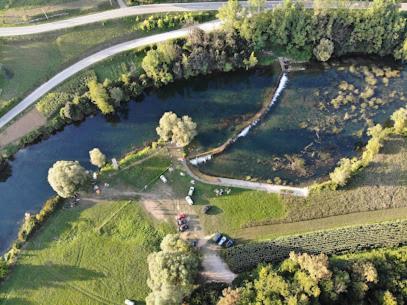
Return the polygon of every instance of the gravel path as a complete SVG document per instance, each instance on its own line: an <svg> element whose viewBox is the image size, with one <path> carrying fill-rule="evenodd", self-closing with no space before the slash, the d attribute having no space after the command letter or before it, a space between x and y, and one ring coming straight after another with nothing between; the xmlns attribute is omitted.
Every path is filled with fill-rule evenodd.
<svg viewBox="0 0 407 305"><path fill-rule="evenodd" d="M218 177L209 176L198 171L193 169L191 165L188 164L188 161L185 160L181 162L185 170L190 176L199 181L207 184L224 186L229 187L234 187L253 190L264 191L273 193L286 194L302 197L307 197L309 194L309 190L306 186L305 188L268 184L269 183L254 182L242 180Z"/></svg>

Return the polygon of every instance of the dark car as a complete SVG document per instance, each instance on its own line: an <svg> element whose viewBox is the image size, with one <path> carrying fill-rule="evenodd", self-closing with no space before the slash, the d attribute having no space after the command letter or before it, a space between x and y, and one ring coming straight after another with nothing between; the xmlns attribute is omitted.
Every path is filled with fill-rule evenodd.
<svg viewBox="0 0 407 305"><path fill-rule="evenodd" d="M211 205L206 205L202 208L202 212L206 214L212 207Z"/></svg>
<svg viewBox="0 0 407 305"><path fill-rule="evenodd" d="M231 239L230 239L226 242L225 247L228 248L229 248L233 246L234 245L234 241Z"/></svg>
<svg viewBox="0 0 407 305"><path fill-rule="evenodd" d="M219 233L215 233L215 234L212 239L214 239L212 240L216 243L220 242L219 241L222 237L223 236Z"/></svg>
<svg viewBox="0 0 407 305"><path fill-rule="evenodd" d="M182 219L178 219L177 222L178 226L180 226L184 224L187 224L187 219L183 218Z"/></svg>
<svg viewBox="0 0 407 305"><path fill-rule="evenodd" d="M198 243L198 241L196 240L192 240L190 243L192 247L196 247Z"/></svg>
<svg viewBox="0 0 407 305"><path fill-rule="evenodd" d="M184 232L184 231L188 230L189 226L186 224L182 224L182 225L178 227L180 228L178 228L180 232Z"/></svg>

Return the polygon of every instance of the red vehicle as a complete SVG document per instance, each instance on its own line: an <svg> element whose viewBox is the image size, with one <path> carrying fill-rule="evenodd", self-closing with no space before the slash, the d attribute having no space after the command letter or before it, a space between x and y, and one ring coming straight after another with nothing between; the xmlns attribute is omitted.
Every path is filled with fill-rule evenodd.
<svg viewBox="0 0 407 305"><path fill-rule="evenodd" d="M186 219L187 215L184 213L180 213L178 214L176 220L177 218L177 222L179 220Z"/></svg>

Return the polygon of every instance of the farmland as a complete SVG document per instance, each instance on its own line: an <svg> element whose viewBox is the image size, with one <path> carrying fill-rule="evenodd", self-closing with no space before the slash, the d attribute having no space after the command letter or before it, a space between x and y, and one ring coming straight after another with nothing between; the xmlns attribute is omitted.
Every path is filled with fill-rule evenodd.
<svg viewBox="0 0 407 305"><path fill-rule="evenodd" d="M312 253L316 254L322 252L328 254L347 252L353 253L367 248L396 247L406 243L405 234L407 227L407 220L368 225L363 225L324 231L319 231L311 233L278 238L269 242L255 243L240 245L224 251L224 256L228 264L233 271L238 272L246 271L254 268L261 262L270 262L282 260L287 257L290 251Z"/></svg>

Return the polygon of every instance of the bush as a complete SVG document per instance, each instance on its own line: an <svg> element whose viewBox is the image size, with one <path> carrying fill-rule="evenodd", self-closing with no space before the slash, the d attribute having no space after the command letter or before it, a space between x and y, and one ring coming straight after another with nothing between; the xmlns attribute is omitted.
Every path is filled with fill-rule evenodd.
<svg viewBox="0 0 407 305"><path fill-rule="evenodd" d="M322 39L321 39L319 44L314 48L314 54L317 59L324 62L329 60L331 57L334 51L334 45L332 41L328 39L324 38Z"/></svg>
<svg viewBox="0 0 407 305"><path fill-rule="evenodd" d="M51 117L55 114L67 103L72 100L72 96L67 93L63 92L52 92L47 94L42 98L40 100L36 105L37 110L43 114L47 118Z"/></svg>

